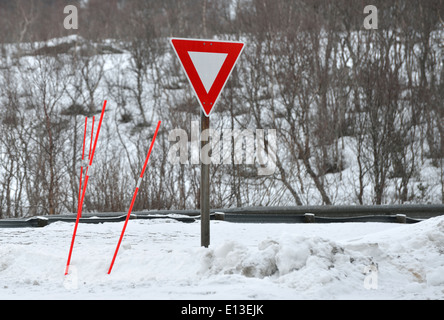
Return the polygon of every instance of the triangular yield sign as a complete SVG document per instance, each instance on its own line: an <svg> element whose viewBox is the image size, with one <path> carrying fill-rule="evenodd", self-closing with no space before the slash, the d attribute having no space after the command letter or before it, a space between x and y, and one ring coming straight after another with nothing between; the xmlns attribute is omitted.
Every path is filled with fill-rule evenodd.
<svg viewBox="0 0 444 320"><path fill-rule="evenodd" d="M227 81L244 47L244 43L240 42L225 41L172 38L170 40L173 47L191 84L204 113L208 117L216 104L217 100Z"/></svg>

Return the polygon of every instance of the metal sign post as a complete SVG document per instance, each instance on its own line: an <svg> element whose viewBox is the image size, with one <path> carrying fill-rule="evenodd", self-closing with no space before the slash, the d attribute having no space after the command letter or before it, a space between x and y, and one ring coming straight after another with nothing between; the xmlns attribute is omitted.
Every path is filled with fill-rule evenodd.
<svg viewBox="0 0 444 320"><path fill-rule="evenodd" d="M201 222L201 246L208 247L210 243L210 203L209 196L210 192L209 187L209 170L210 164L205 164L204 161L201 161L201 170L200 193L200 200ZM203 132L209 128L210 118L206 116L202 110L201 113L201 137ZM201 141L201 146L200 157L202 160L202 150L209 141Z"/></svg>

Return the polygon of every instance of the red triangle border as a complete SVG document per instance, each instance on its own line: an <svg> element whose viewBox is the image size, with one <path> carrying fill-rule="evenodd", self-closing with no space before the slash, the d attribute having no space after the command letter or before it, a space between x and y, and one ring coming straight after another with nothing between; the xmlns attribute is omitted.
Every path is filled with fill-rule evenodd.
<svg viewBox="0 0 444 320"><path fill-rule="evenodd" d="M171 38L170 41L193 89L201 107L205 115L209 117L216 104L218 99L242 52L245 45L243 42L228 41L197 39ZM228 54L208 94L188 53L189 51L196 52L221 53Z"/></svg>

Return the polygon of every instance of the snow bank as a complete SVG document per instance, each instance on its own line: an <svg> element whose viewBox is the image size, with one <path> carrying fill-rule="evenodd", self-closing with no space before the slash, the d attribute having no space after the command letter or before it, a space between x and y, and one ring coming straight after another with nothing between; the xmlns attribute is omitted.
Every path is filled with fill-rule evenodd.
<svg viewBox="0 0 444 320"><path fill-rule="evenodd" d="M242 224L212 221L211 230L211 247L200 248L200 222L184 224L173 220L135 220L130 222L111 276L106 274L123 223L107 223L99 225L80 225L73 254L71 273L67 278L63 276L73 225L59 222L40 229L0 229L0 299L104 299L108 298L141 299L416 299L444 299L444 217L438 217L412 225L374 223L298 224Z"/></svg>

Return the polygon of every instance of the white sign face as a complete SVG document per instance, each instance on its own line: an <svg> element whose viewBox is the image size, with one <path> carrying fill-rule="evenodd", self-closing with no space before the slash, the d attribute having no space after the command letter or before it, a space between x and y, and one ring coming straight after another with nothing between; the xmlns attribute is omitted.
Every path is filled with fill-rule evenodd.
<svg viewBox="0 0 444 320"><path fill-rule="evenodd" d="M207 92L209 92L228 54L219 53L197 52L188 52L190 57L203 84Z"/></svg>

